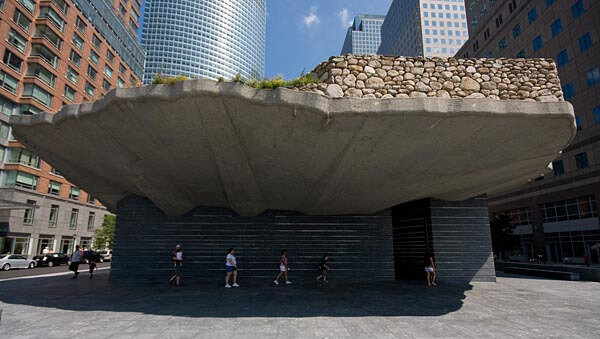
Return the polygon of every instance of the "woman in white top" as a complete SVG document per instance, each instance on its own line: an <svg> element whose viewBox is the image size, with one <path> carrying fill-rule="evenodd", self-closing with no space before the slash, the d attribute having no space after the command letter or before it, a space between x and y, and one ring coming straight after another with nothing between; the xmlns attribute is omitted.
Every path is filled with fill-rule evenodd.
<svg viewBox="0 0 600 339"><path fill-rule="evenodd" d="M240 286L237 283L237 260L235 256L234 257L235 252L235 248L230 248L227 253L226 260L226 269L225 288L238 287ZM230 278L233 273L233 285L230 285L229 282Z"/></svg>

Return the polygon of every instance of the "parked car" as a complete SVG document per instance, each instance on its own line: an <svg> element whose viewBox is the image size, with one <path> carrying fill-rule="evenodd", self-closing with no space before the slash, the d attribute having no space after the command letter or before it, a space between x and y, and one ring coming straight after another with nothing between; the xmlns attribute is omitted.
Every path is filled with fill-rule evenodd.
<svg viewBox="0 0 600 339"><path fill-rule="evenodd" d="M83 259L85 263L88 263L89 261L100 262L100 263L104 262L104 257L100 254L97 252L90 250L83 252Z"/></svg>
<svg viewBox="0 0 600 339"><path fill-rule="evenodd" d="M0 268L5 271L12 269L19 268L32 268L36 267L36 262L33 260L28 260L25 255L13 254L5 254L0 256Z"/></svg>
<svg viewBox="0 0 600 339"><path fill-rule="evenodd" d="M67 255L60 253L51 253L47 254L43 254L33 257L36 262L36 266L46 266L51 267L61 265L68 265L70 259Z"/></svg>
<svg viewBox="0 0 600 339"><path fill-rule="evenodd" d="M111 261L112 257L112 250L103 250L98 252L104 259L104 261Z"/></svg>

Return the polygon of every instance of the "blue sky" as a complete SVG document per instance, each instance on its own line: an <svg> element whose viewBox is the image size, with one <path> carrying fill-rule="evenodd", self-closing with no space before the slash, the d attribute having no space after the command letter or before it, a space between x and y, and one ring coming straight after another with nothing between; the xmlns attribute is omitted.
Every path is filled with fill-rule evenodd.
<svg viewBox="0 0 600 339"><path fill-rule="evenodd" d="M338 55L341 51L347 29L356 14L374 14L385 15L390 7L392 0L268 0L266 64L266 77L272 77L278 74L283 74L285 78L293 78L298 76L303 70L310 71L319 63L334 55Z"/></svg>
<svg viewBox="0 0 600 339"><path fill-rule="evenodd" d="M286 79L296 78L303 69L307 72L312 70L316 65L334 55L340 54L347 30L356 14L368 14L385 15L390 7L392 0L267 0L268 15L267 23L266 64L266 77L272 77L282 73Z"/></svg>

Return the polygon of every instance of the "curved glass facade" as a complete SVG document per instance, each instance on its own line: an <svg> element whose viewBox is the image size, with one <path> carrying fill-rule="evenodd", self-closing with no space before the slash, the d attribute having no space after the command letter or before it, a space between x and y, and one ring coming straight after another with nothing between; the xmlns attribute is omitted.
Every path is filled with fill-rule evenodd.
<svg viewBox="0 0 600 339"><path fill-rule="evenodd" d="M239 73L246 78L262 78L264 74L266 31L266 0L181 0L177 1L167 0L146 0L141 43L147 51L144 73L144 83L150 83L157 72L169 76L183 75L192 78L207 78L216 79L222 76L228 80Z"/></svg>

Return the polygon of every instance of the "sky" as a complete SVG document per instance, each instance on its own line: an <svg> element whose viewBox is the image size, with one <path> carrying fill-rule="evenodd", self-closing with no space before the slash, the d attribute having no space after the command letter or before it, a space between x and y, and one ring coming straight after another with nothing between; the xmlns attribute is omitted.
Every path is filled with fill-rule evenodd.
<svg viewBox="0 0 600 339"><path fill-rule="evenodd" d="M356 14L366 14L385 15L390 7L392 0L267 0L268 6L266 54L266 76L271 77L281 74L287 79L296 78L304 69L307 73L321 62L326 60L331 56L340 54L347 30Z"/></svg>
<svg viewBox="0 0 600 339"><path fill-rule="evenodd" d="M385 15L393 0L267 0L267 8L268 12L267 21L266 62L265 77L273 77L281 74L288 80L299 76L303 70L308 72L315 68L321 62L326 60L331 56L340 54L347 30L355 16L359 14L366 14Z"/></svg>

